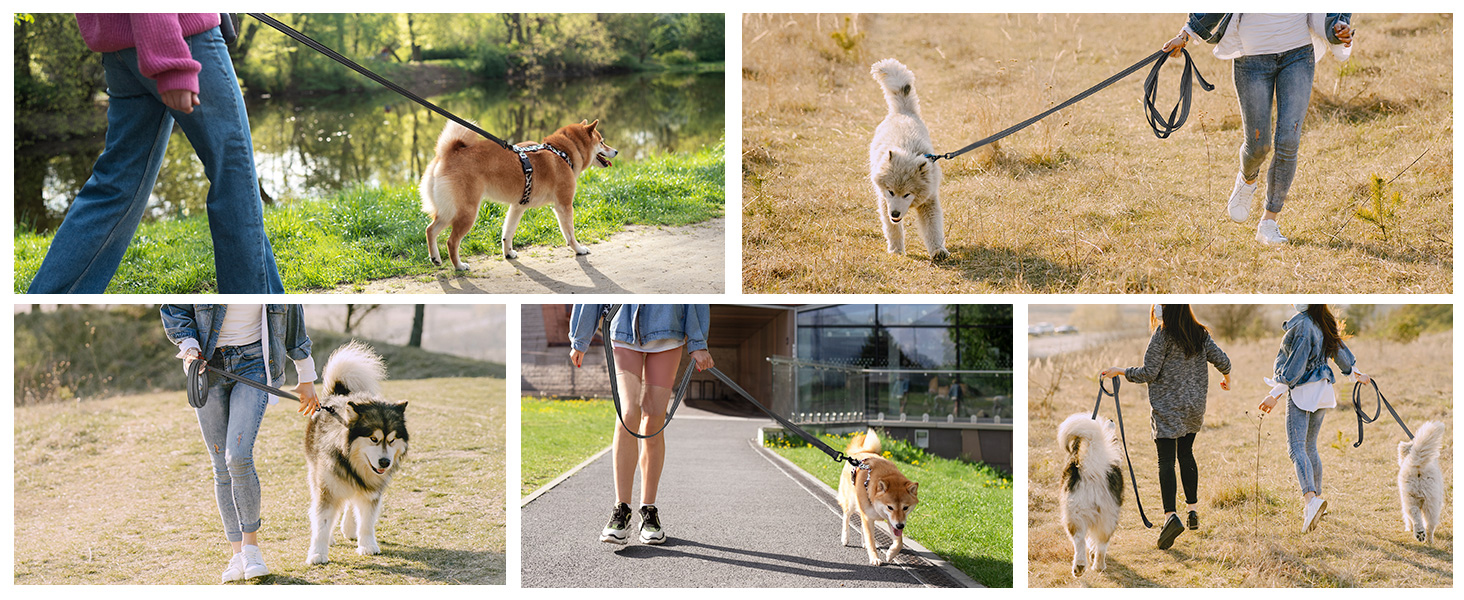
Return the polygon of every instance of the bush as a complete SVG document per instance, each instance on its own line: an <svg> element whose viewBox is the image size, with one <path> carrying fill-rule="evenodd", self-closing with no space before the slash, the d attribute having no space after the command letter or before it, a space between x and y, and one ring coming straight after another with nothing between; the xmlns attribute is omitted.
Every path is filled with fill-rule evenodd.
<svg viewBox="0 0 1464 600"><path fill-rule="evenodd" d="M680 49L682 50L675 50L664 53L658 56L658 60L668 66L683 66L695 64L697 61L697 57L695 53L689 50Z"/></svg>
<svg viewBox="0 0 1464 600"><path fill-rule="evenodd" d="M424 47L421 51L421 57L422 61L449 59L467 59L473 57L473 53L472 49L464 47L445 47L441 48L431 47Z"/></svg>
<svg viewBox="0 0 1464 600"><path fill-rule="evenodd" d="M494 44L484 44L476 49L475 62L475 72L483 78L495 80L504 79L508 72L510 52L502 46Z"/></svg>
<svg viewBox="0 0 1464 600"><path fill-rule="evenodd" d="M1404 343L1412 342L1422 334L1452 330L1452 305L1421 305L1404 305L1387 315L1380 329L1382 335L1389 339Z"/></svg>

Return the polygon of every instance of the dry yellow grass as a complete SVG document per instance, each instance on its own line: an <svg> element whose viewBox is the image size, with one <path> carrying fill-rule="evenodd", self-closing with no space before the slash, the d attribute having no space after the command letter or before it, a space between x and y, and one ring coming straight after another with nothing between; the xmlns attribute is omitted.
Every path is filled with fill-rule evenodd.
<svg viewBox="0 0 1464 600"><path fill-rule="evenodd" d="M1089 572L1077 580L1069 575L1072 550L1057 513L1057 490L1064 457L1054 440L1058 423L1072 413L1090 411L1096 391L1096 375L1103 367L1141 363L1146 336L1029 364L1029 584L1034 587L1069 586L1247 587L1342 586L1402 587L1452 585L1452 511L1446 507L1433 547L1423 545L1402 529L1396 486L1396 444L1407 438L1388 417L1368 427L1364 445L1353 449L1357 426L1349 402L1351 384L1338 385L1339 409L1327 414L1319 446L1324 468L1323 494L1330 499L1329 514L1315 532L1299 533L1300 511L1295 472L1287 454L1283 406L1260 422L1260 467L1257 471L1257 406L1267 389L1260 379L1271 370L1279 340L1220 344L1233 361L1233 391L1220 391L1218 374L1212 374L1205 426L1197 437L1195 449L1200 472L1199 501L1201 529L1183 533L1168 552L1154 548L1163 515L1145 385L1123 385L1121 392L1129 444L1146 512L1157 528L1144 530L1129 489L1104 573ZM1433 418L1452 426L1452 334L1427 335L1408 345L1363 338L1350 341L1361 369L1373 376L1412 429ZM1445 474L1453 474L1452 443L1448 443L1440 461ZM1448 483L1445 507L1452 506L1452 481ZM1103 414L1112 419L1112 403L1105 403Z"/></svg>
<svg viewBox="0 0 1464 600"><path fill-rule="evenodd" d="M941 190L950 260L933 264L920 242L911 242L907 256L887 256L867 176L867 144L886 107L867 69L876 60L893 56L912 68L937 151L948 152L1050 107L1153 52L1180 27L1183 15L744 15L743 92L744 289L749 292L967 292L1196 293L1223 292L1440 293L1452 290L1452 21L1449 15L1356 15L1359 41L1349 64L1328 58L1319 65L1295 182L1281 224L1292 245L1265 249L1254 241L1255 213L1246 225L1231 224L1223 210L1237 166L1240 115L1228 62L1216 60L1202 43L1192 54L1217 91L1197 94L1189 123L1168 140L1155 139L1142 116L1142 72L1005 140L947 163ZM1391 185L1406 200L1387 236L1355 217L1373 173L1388 179L1402 173ZM1169 63L1159 103L1174 103L1179 67Z"/></svg>

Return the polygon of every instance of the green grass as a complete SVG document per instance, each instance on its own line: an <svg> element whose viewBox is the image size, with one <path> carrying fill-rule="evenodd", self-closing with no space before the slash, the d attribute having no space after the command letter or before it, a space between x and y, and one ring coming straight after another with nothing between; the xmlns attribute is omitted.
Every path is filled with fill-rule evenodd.
<svg viewBox="0 0 1464 600"><path fill-rule="evenodd" d="M614 421L614 405L609 400L556 400L544 398L524 397L521 401L521 495L526 496L611 443L613 429L607 425Z"/></svg>
<svg viewBox="0 0 1464 600"><path fill-rule="evenodd" d="M920 483L919 502L907 524L906 535L942 557L975 580L989 587L1013 587L1012 545L1012 481L988 466L933 456L908 443L881 438L885 457L896 462L907 477ZM830 460L825 454L795 437L770 440L771 449L837 490L843 465ZM822 439L835 448L846 447L851 437L824 435Z"/></svg>
<svg viewBox="0 0 1464 600"><path fill-rule="evenodd" d="M193 414L180 391L15 408L14 566L15 584L215 584L228 555L213 494L211 467ZM303 563L309 536L307 489L302 444L305 422L286 401L266 412L255 449L255 464L263 490L261 545L273 574L259 583L416 584L452 583L501 584L505 583L504 383L502 378L387 381L383 387L387 397L411 401L407 414L413 446L388 491L377 534L384 553L377 556L357 556L354 545L337 537L327 565L308 567Z"/></svg>
<svg viewBox="0 0 1464 600"><path fill-rule="evenodd" d="M423 234L429 219L421 210L415 184L377 188L355 187L319 200L296 200L265 209L265 224L287 292L332 289L338 285L395 276L424 274L453 268L449 265L436 267L429 262ZM725 202L724 149L720 146L689 153L665 154L604 169L591 169L580 177L575 214L577 239L588 244L599 241L629 225L681 226L722 216ZM207 220L202 216L142 224L106 292L114 293L210 293L216 291L213 253ZM51 244L51 235L18 230L15 239L15 292L24 294ZM477 224L462 246L465 255L496 254L505 206L486 201ZM563 244L551 210L532 210L522 220L515 239L518 246ZM445 253L445 234L440 242Z"/></svg>

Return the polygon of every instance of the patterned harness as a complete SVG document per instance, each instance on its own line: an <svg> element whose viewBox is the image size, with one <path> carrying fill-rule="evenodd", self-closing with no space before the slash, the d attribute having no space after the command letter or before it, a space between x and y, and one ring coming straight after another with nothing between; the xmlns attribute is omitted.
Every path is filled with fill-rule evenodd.
<svg viewBox="0 0 1464 600"><path fill-rule="evenodd" d="M549 144L535 144L527 146L517 146L511 147L519 156L525 176L525 185L520 204L525 205L529 203L533 182L533 168L526 153L544 150L548 150L559 156L573 169L573 164L569 156L564 152Z"/></svg>

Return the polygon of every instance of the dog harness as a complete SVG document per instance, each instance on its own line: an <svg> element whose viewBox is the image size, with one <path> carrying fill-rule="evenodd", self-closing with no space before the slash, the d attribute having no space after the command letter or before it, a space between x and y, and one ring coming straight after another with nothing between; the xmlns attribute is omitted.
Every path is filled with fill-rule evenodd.
<svg viewBox="0 0 1464 600"><path fill-rule="evenodd" d="M519 204L524 205L529 203L533 182L533 168L526 153L544 150L548 150L554 153L564 160L573 171L573 164L569 156L564 152L549 144L534 144L527 146L513 146L512 148L519 156L525 177L525 187Z"/></svg>
<svg viewBox="0 0 1464 600"><path fill-rule="evenodd" d="M851 470L851 484L857 482L858 471L863 470L868 473L870 471L870 467L866 461L860 461L854 470ZM869 481L869 477L866 477L863 485L867 490Z"/></svg>

